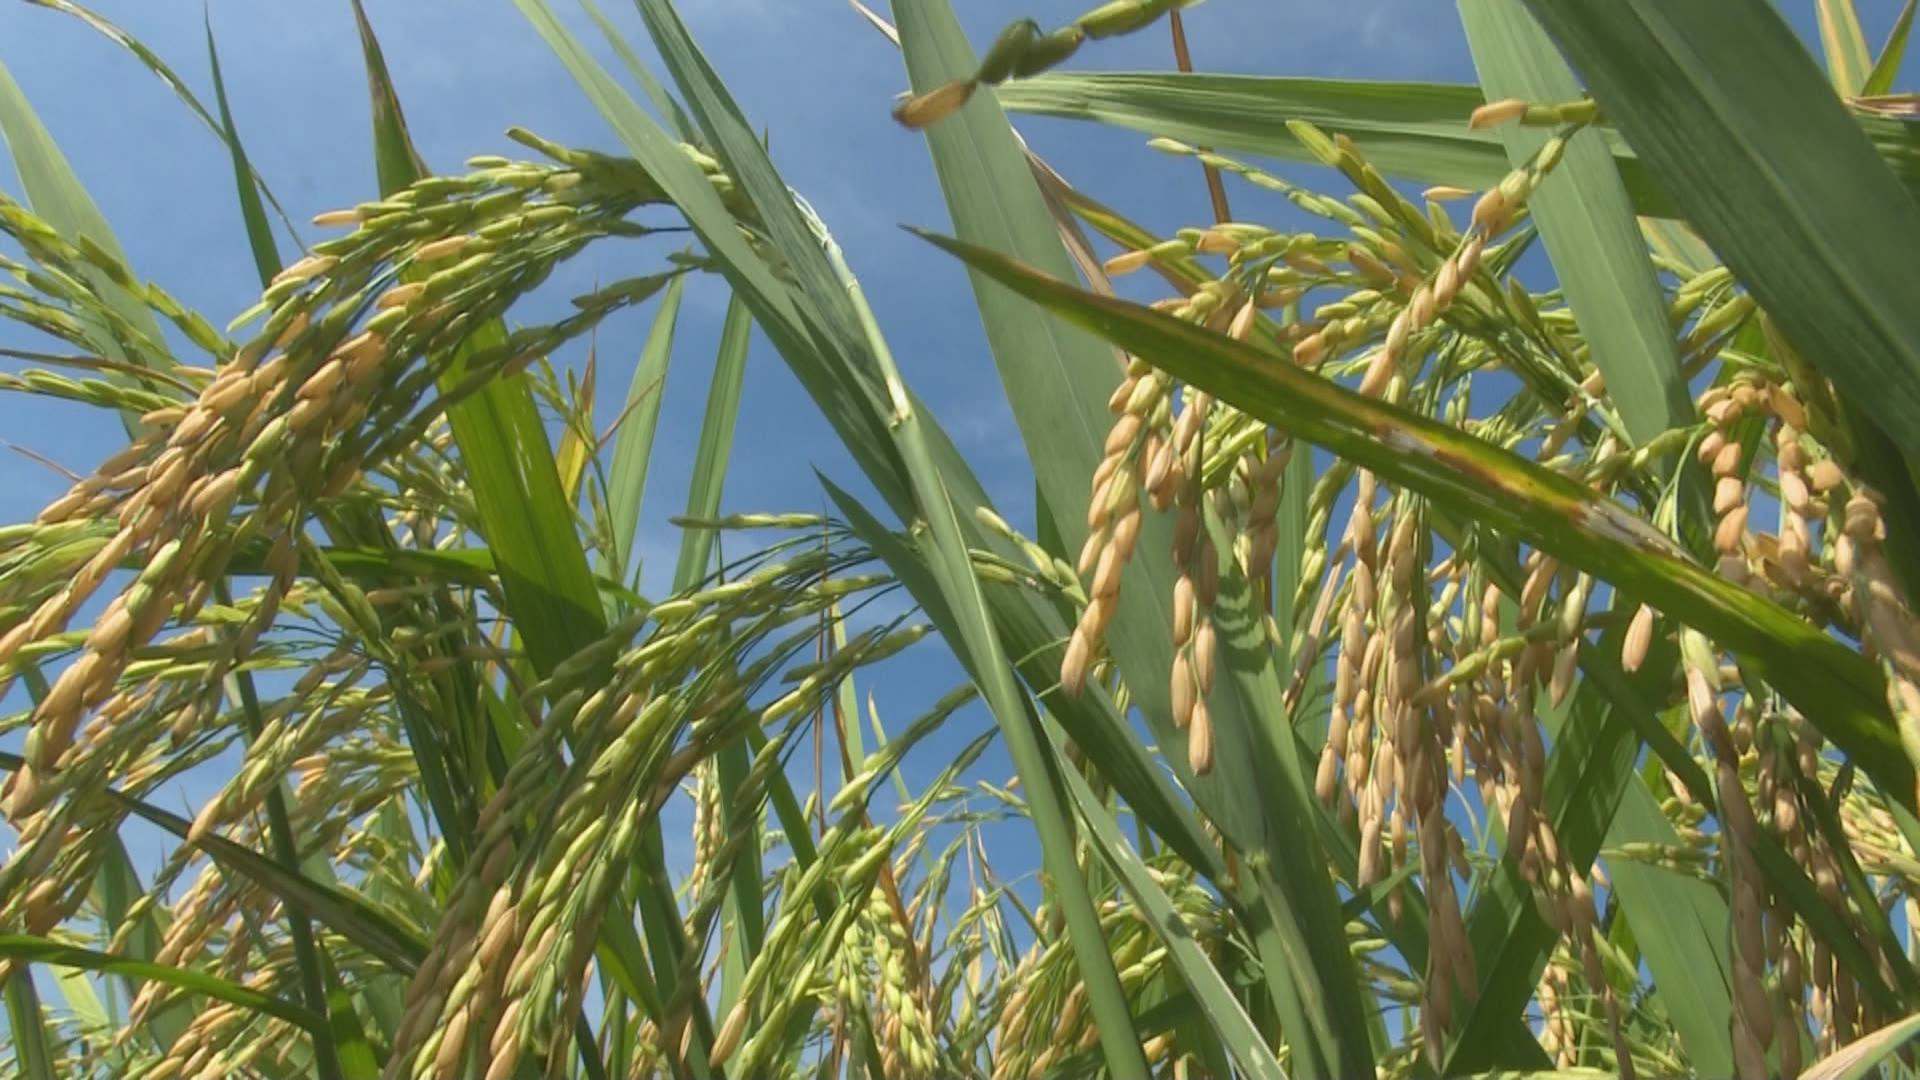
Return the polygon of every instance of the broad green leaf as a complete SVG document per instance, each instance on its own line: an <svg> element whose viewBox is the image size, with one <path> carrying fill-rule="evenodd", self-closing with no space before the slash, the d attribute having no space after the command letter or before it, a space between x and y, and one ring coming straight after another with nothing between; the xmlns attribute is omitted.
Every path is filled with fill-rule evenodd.
<svg viewBox="0 0 1920 1080"><path fill-rule="evenodd" d="M283 265L272 235L271 226L266 218L255 174L234 126L208 10L203 12L209 63L222 133L232 159L238 200L257 272L263 288L267 287Z"/></svg>
<svg viewBox="0 0 1920 1080"><path fill-rule="evenodd" d="M1887 1058L1920 1035L1920 1013L1890 1024L1856 1040L1800 1073L1801 1080L1861 1080L1880 1075L1879 1065Z"/></svg>
<svg viewBox="0 0 1920 1080"><path fill-rule="evenodd" d="M195 970L131 959L64 944L44 937L25 934L0 934L0 956L32 964L58 965L167 984L190 993L222 1001L287 1021L311 1032L323 1031L326 1019L298 1005Z"/></svg>
<svg viewBox="0 0 1920 1080"><path fill-rule="evenodd" d="M587 12L634 79L653 104L660 118L668 123L678 137L689 143L697 143L700 137L698 131L686 115L685 111L647 67L593 0L580 0L582 8Z"/></svg>
<svg viewBox="0 0 1920 1080"><path fill-rule="evenodd" d="M1682 223L1671 219L1642 217L1639 221L1641 233L1656 254L1676 264L1684 275L1691 277L1719 265L1718 261L1708 247Z"/></svg>
<svg viewBox="0 0 1920 1080"><path fill-rule="evenodd" d="M1907 0L1898 14L1880 54L1860 91L1860 95L1865 97L1884 95L1890 93L1904 61L1906 49L1919 0Z"/></svg>
<svg viewBox="0 0 1920 1080"><path fill-rule="evenodd" d="M1011 111L1100 122L1226 152L1261 154L1312 164L1319 162L1285 129L1286 119L1303 119L1328 132L1350 135L1365 158L1386 173L1424 182L1484 188L1495 185L1509 168L1497 131L1467 129L1465 120L1484 101L1478 89L1467 85L1204 74L1105 72L1097 73L1050 73L995 88L996 97ZM1855 109L1851 116L1910 192L1920 193L1920 125ZM1655 174L1616 130L1602 129L1637 213L1657 217L1686 216Z"/></svg>
<svg viewBox="0 0 1920 1080"><path fill-rule="evenodd" d="M930 239L1023 294L1255 417L1275 424L1508 536L1605 579L1721 643L1800 708L1829 739L1858 762L1888 798L1912 806L1913 770L1898 746L1886 709L1883 678L1874 664L1794 615L1691 562L1665 538L1623 507L1578 483L1423 416L1361 396L1282 362L1278 357L1143 307L1080 292L995 253L931 235Z"/></svg>
<svg viewBox="0 0 1920 1080"><path fill-rule="evenodd" d="M487 541L506 595L507 612L535 670L543 675L605 632L599 600L576 527L573 507L564 496L549 440L523 374L494 381L448 409L448 420L461 453ZM408 136L405 118L372 28L359 1L353 0L371 91L376 168L383 196L399 191L428 172ZM458 385L466 376L466 359L505 345L505 326L498 318L471 333L440 380L443 388Z"/></svg>
<svg viewBox="0 0 1920 1080"><path fill-rule="evenodd" d="M360 0L351 0L366 69L372 110L375 164L379 190L383 196L395 193L431 172L414 147L377 38Z"/></svg>
<svg viewBox="0 0 1920 1080"><path fill-rule="evenodd" d="M719 513L722 490L729 465L752 328L752 316L744 304L734 297L729 302L723 324L686 503L686 515L694 519L711 519ZM675 593L695 585L708 577L714 543L714 532L703 528L685 529L673 579Z"/></svg>
<svg viewBox="0 0 1920 1080"><path fill-rule="evenodd" d="M1269 980L1293 980L1292 992L1276 987L1281 1003L1306 1009L1288 1026L1304 1068L1333 1073L1363 1072L1371 1058L1363 1024L1366 1011L1350 956L1341 945L1301 929L1333 917L1338 905L1315 842L1303 770L1269 747L1292 751L1292 733L1270 719L1283 714L1280 689L1256 620L1249 620L1249 647L1225 651L1230 674L1209 699L1216 736L1216 770L1202 779L1186 768L1186 734L1174 727L1165 673L1172 663L1170 600L1173 569L1161 560L1133 560L1122 583L1119 613L1109 632L1111 652L1167 758L1199 803L1241 851L1262 853L1285 894L1269 901L1271 925L1301 946L1291 957L1265 956ZM988 343L1039 484L1041 513L1050 517L1069 555L1079 549L1088 532L1082 510L1113 419L1105 403L1123 374L1113 349L1029 305L977 272L971 276ZM926 133L957 235L1007 253L1065 279L1074 273L1024 152L990 95L982 94ZM924 92L974 71L976 60L949 7L937 0L897 0L894 13L914 91ZM1143 550L1164 550L1171 540L1171 521L1151 514L1140 533ZM1248 591L1236 574L1225 593Z"/></svg>
<svg viewBox="0 0 1920 1080"><path fill-rule="evenodd" d="M1829 77L1835 91L1842 96L1859 95L1868 76L1871 59L1853 0L1816 0L1815 4L1820 38L1827 62Z"/></svg>
<svg viewBox="0 0 1920 1080"><path fill-rule="evenodd" d="M881 420L884 394L868 368L856 367L818 325L803 315L794 298L741 236L734 217L706 177L688 160L673 138L612 79L557 18L546 0L515 0L516 4L576 80L628 150L681 212L773 343L837 431L843 444L896 509L909 505L898 455Z"/></svg>
<svg viewBox="0 0 1920 1080"><path fill-rule="evenodd" d="M86 1030L108 1030L113 1023L94 986L85 974L71 969L56 969L53 975L68 1013L74 1016Z"/></svg>
<svg viewBox="0 0 1920 1080"><path fill-rule="evenodd" d="M674 334L685 278L677 275L668 285L638 359L622 411L608 478L608 505L615 542L616 561L612 576L626 581L636 565L633 544L639 520L668 365L672 354Z"/></svg>
<svg viewBox="0 0 1920 1080"><path fill-rule="evenodd" d="M381 1072L380 1061L362 1026L354 1005L353 997L330 962L326 960L324 969L327 1009L326 1020L331 1042L335 1051L342 1076L347 1080L378 1080Z"/></svg>
<svg viewBox="0 0 1920 1080"><path fill-rule="evenodd" d="M3 993L5 1003L12 1054L20 1080L55 1080L53 1048L56 1036L45 1014L34 984L31 971L23 967L16 969L6 980Z"/></svg>
<svg viewBox="0 0 1920 1080"><path fill-rule="evenodd" d="M1639 444L1693 421L1694 411L1667 317L1667 305L1657 282L1626 191L1599 132L1590 129L1574 135L1553 174L1529 197L1529 210L1552 261L1554 273L1630 436ZM1577 100L1582 90L1549 38L1528 13L1523 0L1460 0L1460 13L1487 98L1549 102ZM1510 163L1516 168L1532 160L1549 136L1543 129L1508 124L1498 129Z"/></svg>
<svg viewBox="0 0 1920 1080"><path fill-rule="evenodd" d="M1115 872L1169 954L1169 958L1242 1075L1270 1080L1285 1080L1286 1074L1269 1050L1266 1036L1257 1028L1158 883L1108 811L1078 772L1060 762L1061 750L1056 741L1053 747L1056 765L1093 839L1092 846Z"/></svg>
<svg viewBox="0 0 1920 1080"><path fill-rule="evenodd" d="M752 324L751 315L737 297L728 302L686 503L686 515L694 520L717 517L730 455ZM741 980L764 941L761 851L759 844L744 844L737 858L729 880L728 917L736 932L728 939L720 1002L722 1010L731 1007ZM758 818L736 822L735 800L729 796L745 784L751 761L744 739L722 747L716 756L724 828L759 829ZM674 594L697 587L708 576L714 537L712 530L696 526L683 529L673 583ZM777 771L768 784L776 806L798 806L786 773ZM796 849L806 840L804 821L798 835L786 826ZM851 678L842 687L851 688Z"/></svg>
<svg viewBox="0 0 1920 1080"><path fill-rule="evenodd" d="M112 231L5 65L0 63L0 137L4 139L28 202L35 214L69 238L84 236L125 267L127 260ZM165 352L162 331L148 306L95 267L83 266L81 271L102 302L148 340L151 349L136 356L128 355L99 315L83 309L73 313L89 331L89 339L101 356L113 361L163 369L173 366L173 359Z"/></svg>
<svg viewBox="0 0 1920 1080"><path fill-rule="evenodd" d="M1054 73L1004 84L994 92L1009 111L1099 122L1229 153L1252 153L1317 165L1320 161L1287 131L1287 120L1305 120L1327 132L1351 137L1363 157L1386 174L1427 182L1478 188L1495 186L1511 167L1498 132L1467 128L1466 117L1486 100L1478 87L1462 84L1380 82L1199 73ZM1603 132L1608 148L1620 158L1621 173L1639 214L1665 217L1671 209L1612 132Z"/></svg>
<svg viewBox="0 0 1920 1080"><path fill-rule="evenodd" d="M1739 0L1717 5L1673 5L1651 0L1527 1L1608 115L1630 141L1645 167L1807 360L1832 380L1843 399L1872 419L1909 462L1920 455L1920 324L1920 309L1902 283L1920 242L1920 208L1830 90L1793 32L1766 0Z"/></svg>

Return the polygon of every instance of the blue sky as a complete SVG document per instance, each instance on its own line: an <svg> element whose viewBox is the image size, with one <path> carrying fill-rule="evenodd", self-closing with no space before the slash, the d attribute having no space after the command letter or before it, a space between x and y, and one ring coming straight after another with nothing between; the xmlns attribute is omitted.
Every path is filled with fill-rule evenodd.
<svg viewBox="0 0 1920 1080"><path fill-rule="evenodd" d="M1031 480L959 266L898 229L903 222L943 229L948 221L922 140L888 118L890 100L906 83L896 51L839 0L682 0L683 16L751 120L770 132L774 161L830 226L864 284L899 363L1017 525L1031 525ZM73 19L18 3L0 3L0 53L115 228L134 268L219 325L252 302L258 291L222 148L139 63ZM311 242L324 234L303 224L313 214L375 195L363 70L348 4L212 2L210 12L239 129L250 154ZM526 155L501 133L516 124L563 143L619 150L610 132L509 0L366 0L419 147L431 168L454 172L472 154ZM1211 0L1187 13L1192 52L1200 68L1239 73L1471 81L1474 73L1452 4L1423 0L1282 3L1277 0ZM848 483L858 473L775 353L755 339L724 507L729 510L812 510L824 503L813 469ZM1141 136L1059 121L1021 119L1020 130L1068 179L1159 231L1204 221L1210 213L1196 168L1143 149ZM660 423L640 542L650 591L659 591L679 540L664 523L682 504L725 292L711 280L690 285ZM84 473L122 438L115 419L27 397L0 397L0 436ZM100 0L99 8L150 45L210 101L200 4L176 0ZM922 645L871 681L884 715L901 724L954 684L959 673L932 645ZM625 245L587 253L563 270L520 318L539 322L594 283L657 269L658 257ZM955 6L977 45L1019 16L1058 26L1089 5L1078 0L964 0ZM46 467L0 448L0 521L25 520L66 485ZM651 313L635 311L612 319L600 335L603 423L611 419ZM1168 68L1172 59L1163 29L1086 47L1072 63L1077 68ZM1868 39L1877 44L1895 15L1896 0L1862 0ZM1268 221L1285 217L1273 202L1230 187L1239 217ZM638 15L617 0L601 3L646 55ZM567 0L553 0L591 45L600 39ZM988 721L974 711L957 720L953 747ZM1804 34L1811 35L1813 3L1784 5ZM940 768L939 754L923 754L908 771L918 782ZM1339 192L1336 179L1279 169ZM997 750L987 770L997 781L1009 773ZM0 326L0 344L26 344L20 332ZM12 172L0 168L0 188L19 194ZM577 365L583 349L555 359Z"/></svg>

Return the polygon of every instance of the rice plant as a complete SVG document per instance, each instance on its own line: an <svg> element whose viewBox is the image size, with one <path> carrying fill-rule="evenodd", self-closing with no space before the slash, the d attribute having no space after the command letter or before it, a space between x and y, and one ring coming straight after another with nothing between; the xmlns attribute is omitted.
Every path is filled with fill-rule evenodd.
<svg viewBox="0 0 1920 1080"><path fill-rule="evenodd" d="M1460 0L1480 86L1368 83L1191 72L1177 0L1111 0L1054 29L1022 19L976 55L944 0L857 9L902 53L908 86L892 115L925 135L951 214L921 235L968 267L990 354L1012 410L1040 498L1031 528L1011 524L895 363L847 251L779 172L668 0L636 0L665 72L633 99L542 0L515 0L623 148L591 152L513 128L521 153L430 175L415 152L371 22L354 2L372 92L380 191L312 219L329 237L284 262L222 88L208 110L152 51L69 0L35 0L134 50L226 144L262 285L239 314L192 312L135 270L4 68L0 119L26 201L0 197L0 313L42 339L0 388L120 414L127 437L31 520L0 526L1 807L16 841L0 872L0 971L10 1063L22 1076L424 1078L1662 1075L1906 1076L1920 1020L1920 626L1915 616L1920 321L1903 273L1920 247L1920 127L1896 85L1914 5L1876 55L1847 0L1818 3L1825 72L1769 5ZM754 325L787 363L884 507L825 482L830 513L721 513L741 372ZM697 274L731 289L670 592L636 589L636 521L680 291ZM1202 167L1215 217L1162 237L1067 182L1014 132L1009 111L1106 121ZM967 680L903 723L861 700L868 670L921 641L952 653ZM614 312L651 305L657 319L617 427L596 430L597 328ZM652 254L555 321L524 324L525 299L566 261L610 238ZM1116 34L1169 32L1179 71L1088 74L1057 69ZM917 789L899 770L937 732L958 749ZM142 872L124 837L132 822L172 837L156 872ZM217 779L189 817L160 805L185 776ZM685 868L668 859L670 807L693 821ZM991 848L1008 827L1038 840L1038 866ZM1118 299L1114 279L1149 273L1163 300ZM997 739L1017 772L1010 784L978 765ZM1312 188L1278 176L1272 158L1318 166Z"/></svg>

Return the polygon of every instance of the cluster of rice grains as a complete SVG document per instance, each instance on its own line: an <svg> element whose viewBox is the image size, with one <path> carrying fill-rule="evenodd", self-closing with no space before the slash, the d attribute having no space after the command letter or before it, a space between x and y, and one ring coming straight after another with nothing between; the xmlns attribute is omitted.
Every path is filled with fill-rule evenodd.
<svg viewBox="0 0 1920 1080"><path fill-rule="evenodd" d="M1576 132L1596 118L1591 101L1552 106L1499 101L1475 112L1473 125L1516 122L1556 129L1531 161L1476 198L1463 231L1442 204L1474 193L1434 187L1419 208L1386 183L1349 140L1293 123L1299 141L1359 188L1346 202L1305 191L1239 161L1160 138L1153 145L1235 174L1347 229L1339 239L1230 222L1137 246L1106 263L1113 275L1151 265L1182 291L1155 307L1239 339L1273 343L1294 362L1385 400L1425 412L1673 520L1672 488L1661 479L1690 448L1710 473L1717 571L1865 642L1886 670L1903 740L1920 761L1920 632L1884 557L1877 499L1812 433L1798 387L1819 382L1749 362L1730 366L1698 402L1702 423L1629 448L1567 310L1529 293L1508 275L1517 245L1501 243ZM1567 699L1588 634L1624 620L1623 666L1637 670L1654 640L1657 611L1627 606L1616 617L1593 602L1594 581L1535 550L1499 580L1480 559L1474 530L1443 554L1433 550L1424 499L1336 462L1309 496L1308 545L1286 620L1269 618L1268 634L1293 641L1299 659L1287 701L1299 702L1334 642L1331 716L1315 780L1317 794L1359 827L1359 886L1376 884L1412 861L1424 889L1430 942L1414 1046L1437 1058L1478 979L1456 890L1472 873L1448 789L1473 780L1469 814L1498 815L1510 855L1563 944L1538 993L1560 1061L1658 1072L1675 1066L1624 994L1640 977L1619 959L1594 893L1603 871L1571 861L1546 813L1541 708ZM1103 669L1099 651L1145 504L1175 514L1172 699L1195 775L1209 771L1212 740L1206 701L1216 662L1209 612L1225 556L1253 583L1271 580L1276 506L1291 439L1134 359L1110 402L1116 420L1091 486L1088 541L1076 569L1089 582L1061 675L1069 692ZM1736 968L1735 1042L1742 1070L1762 1071L1770 1049L1789 1076L1800 1068L1800 1030L1828 1049L1882 1020L1826 945L1761 875L1747 844L1723 845L1695 829L1680 862L1693 868L1709 852L1732 887ZM1702 793L1732 836L1772 829L1841 911L1839 858L1809 820L1798 778L1832 777L1835 765L1808 724L1763 687L1723 673L1718 649L1692 634L1685 687L1700 744L1717 768L1718 801ZM1663 262L1679 279L1670 312L1688 370L1701 370L1755 323L1755 308L1724 269L1689 274ZM1468 417L1472 374L1498 367L1517 373L1528 388L1483 421ZM1778 492L1777 528L1761 532L1748 514L1750 488ZM1564 1017L1577 998L1611 1045L1573 1038ZM1841 801L1840 819L1859 829L1873 802ZM1693 794L1674 776L1669 808L1684 816ZM1334 506L1351 494L1344 530L1328 536ZM1325 288L1344 295L1302 312L1303 296ZM1215 278L1195 256L1224 256L1228 272Z"/></svg>
<svg viewBox="0 0 1920 1080"><path fill-rule="evenodd" d="M648 233L626 215L665 198L637 163L568 149L516 132L551 163L477 159L466 176L428 178L387 199L320 216L316 224L353 229L283 270L240 324L265 316L263 329L238 347L87 240L74 245L10 200L0 199L0 225L38 264L3 263L34 291L8 289L6 314L95 355L111 347L127 359L122 379L74 379L41 371L6 377L5 388L77 400L134 417L130 442L28 523L0 529L0 686L62 662L26 715L23 762L4 785L4 810L19 840L0 877L0 925L44 936L80 913L123 810L100 792L141 796L238 740L246 752L237 773L196 814L190 837L225 831L255 850L269 848L260 812L269 800L283 816L281 778L298 777L290 829L357 872L380 873L394 843L377 821L416 782L396 714L400 698L450 716L434 685L452 664L499 665L505 655L466 630L476 615L430 607L416 586L362 590L312 553L315 521L335 527L364 511L397 542L428 548L458 542L471 524L469 493L432 489L450 448L443 413L450 403L543 355L658 287L660 276L618 283L575 300L578 312L561 322L478 340L472 336L582 246L600 237ZM555 1008L577 1007L597 909L622 845L664 796L619 790L639 776L683 774L730 723L791 717L848 667L897 649L915 634L863 638L763 711L743 709L746 694L773 673L728 651L879 581L840 573L847 559L823 549L652 611L643 645L629 649L642 624L618 626L594 658L623 676L588 697L576 665L520 698L541 734L481 810L479 851L435 849L430 861L458 873L455 902L413 987L390 1074L466 1076L470 1052L504 1061L488 1075L509 1075L529 1043L546 1053ZM284 995L296 983L294 950L273 895L181 846L121 920L116 949L164 924L154 960L200 964L237 984ZM234 1076L260 1053L283 1060L304 1040L257 1010L227 1004L196 1010L145 1076ZM116 304L126 295L160 313L216 361L212 370L181 365ZM571 846L535 845L518 861L514 836L535 809L566 825ZM587 775L558 806L539 806L563 762L556 740L568 737L570 767ZM281 666L304 669L280 697L257 700L249 672ZM170 1007L180 991L150 981L131 1005L136 1020ZM652 687L711 684L721 663L733 674L724 691L651 695ZM698 150L685 150L732 205L732 183ZM370 961L334 939L338 968L349 977ZM234 599L222 583L243 569L265 583ZM773 611L757 634L733 635L728 623ZM610 821L603 807L624 795L642 812ZM104 592L103 606L83 632L67 625ZM692 725L691 746L667 761L666 748ZM175 882L197 864L200 872L174 897Z"/></svg>
<svg viewBox="0 0 1920 1080"><path fill-rule="evenodd" d="M1098 1030L1088 1009L1087 993L1063 934L1035 942L1013 962L1002 984L1012 988L1001 1001L995 1017L993 1080L1015 1080L1052 1075L1086 1074L1097 1057ZM1135 907L1110 898L1099 903L1099 921L1122 986L1131 999L1141 999L1152 984L1175 975L1166 948ZM1178 860L1155 860L1147 869L1168 895L1183 922L1210 956L1238 946L1228 941L1232 931L1222 907ZM1168 1031L1142 1043L1148 1064L1184 1076L1193 1056L1180 1053L1174 1031ZM1035 915L1045 925L1052 914L1043 906Z"/></svg>

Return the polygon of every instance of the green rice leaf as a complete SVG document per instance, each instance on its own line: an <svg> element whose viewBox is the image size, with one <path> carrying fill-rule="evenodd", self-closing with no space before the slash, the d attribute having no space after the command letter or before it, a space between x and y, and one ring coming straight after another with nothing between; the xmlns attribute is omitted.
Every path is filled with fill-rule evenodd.
<svg viewBox="0 0 1920 1080"><path fill-rule="evenodd" d="M1529 199L1529 211L1551 258L1555 274L1630 436L1639 443L1694 420L1694 410L1667 316L1667 306L1646 253L1628 196L1600 133L1590 129L1573 136L1557 169ZM1546 34L1528 13L1522 0L1460 0L1460 13L1487 98L1551 102L1577 100L1582 89ZM1532 160L1549 136L1542 129L1509 124L1498 129L1510 163L1516 168Z"/></svg>
<svg viewBox="0 0 1920 1080"><path fill-rule="evenodd" d="M1843 96L1859 94L1868 76L1871 59L1853 0L1817 0L1815 5L1820 38L1827 62L1829 77L1836 92Z"/></svg>
<svg viewBox="0 0 1920 1080"><path fill-rule="evenodd" d="M1385 173L1423 182L1481 188L1495 185L1509 168L1498 131L1467 129L1465 120L1484 100L1478 88L1466 85L1162 72L1050 73L996 87L995 96L1010 111L1100 122L1226 152L1258 154L1311 164L1319 163L1284 126L1288 119L1305 120L1329 133L1350 135L1365 158ZM1920 125L1855 107L1850 116L1909 192L1920 194ZM1637 213L1655 217L1689 216L1657 177L1624 138L1632 132L1601 129Z"/></svg>
<svg viewBox="0 0 1920 1080"><path fill-rule="evenodd" d="M1630 140L1647 170L1773 319L1802 357L1833 381L1842 398L1873 420L1910 463L1920 455L1920 321L1920 311L1902 282L1913 251L1920 250L1920 208L1829 88L1791 28L1766 0L1738 0L1709 7L1661 4L1655 0L1576 0L1564 3L1527 2L1576 68L1608 117Z"/></svg>
<svg viewBox="0 0 1920 1080"><path fill-rule="evenodd" d="M1062 750L1056 737L1051 741L1056 765L1093 840L1093 847L1120 879L1129 895L1145 914L1153 931L1168 951L1176 970L1201 1008L1201 1014L1243 1075L1268 1080L1285 1080L1286 1074L1269 1050L1267 1036L1258 1029L1162 889L1110 813L1078 772L1062 763Z"/></svg>
<svg viewBox="0 0 1920 1080"><path fill-rule="evenodd" d="M1904 61L1906 49L1919 0L1907 0L1898 14L1880 54L1860 91L1860 96L1876 96L1890 93Z"/></svg>
<svg viewBox="0 0 1920 1080"><path fill-rule="evenodd" d="M1174 727L1166 676L1174 655L1167 633L1174 568L1162 560L1133 560L1122 581L1119 612L1107 634L1113 657L1168 761L1201 807L1240 850L1264 852L1276 890L1266 904L1278 940L1293 940L1292 955L1264 958L1282 1008L1300 1008L1288 1028L1309 1070L1341 1074L1366 1069L1365 1009L1351 959L1342 945L1303 931L1318 918L1331 918L1338 907L1313 830L1307 779L1296 758L1291 735L1263 719L1281 715L1281 692L1241 575L1223 572L1223 607L1237 611L1246 640L1222 653L1230 677L1209 698L1216 740L1215 771L1201 779L1186 768L1186 733ZM1077 551L1088 534L1083 509L1112 419L1105 403L1121 376L1121 360L1111 348L1033 307L979 273L970 275L989 345L1039 485L1041 510L1064 543L1063 556ZM1029 162L1000 110L984 92L926 134L956 233L972 243L1008 252L1063 279L1074 273ZM973 72L976 60L948 5L927 0L899 0L893 7L914 91L923 92ZM1172 524L1149 514L1139 540L1143 551L1166 550Z"/></svg>
<svg viewBox="0 0 1920 1080"><path fill-rule="evenodd" d="M234 126L217 51L209 10L204 17L209 62L219 114L220 128L232 159L238 199L251 250L262 287L266 287L283 267L261 199L256 176Z"/></svg>
<svg viewBox="0 0 1920 1080"><path fill-rule="evenodd" d="M724 319L686 503L686 516L695 519L710 519L718 515L723 487L729 465L752 328L752 314L737 297L730 299ZM714 533L706 528L685 529L674 575L674 592L689 588L708 577L714 543Z"/></svg>
<svg viewBox="0 0 1920 1080"><path fill-rule="evenodd" d="M608 508L615 541L616 563L611 569L613 577L626 581L637 568L633 544L639 521L650 462L685 278L677 274L666 288L635 368L623 409L608 478Z"/></svg>
<svg viewBox="0 0 1920 1080"><path fill-rule="evenodd" d="M0 956L27 963L63 966L167 984L193 994L225 1002L287 1021L314 1033L325 1030L325 1018L295 1004L195 970L126 958L69 945L40 936L14 933L0 935Z"/></svg>
<svg viewBox="0 0 1920 1080"><path fill-rule="evenodd" d="M56 1036L45 1014L29 970L20 967L6 980L3 993L7 1015L12 1054L20 1080L51 1080L55 1077L53 1048Z"/></svg>
<svg viewBox="0 0 1920 1080"><path fill-rule="evenodd" d="M1565 563L1588 571L1721 642L1798 706L1827 737L1859 763L1890 799L1911 805L1914 772L1900 751L1885 704L1883 679L1875 665L1803 620L1700 567L1631 513L1574 481L1420 415L1367 398L1286 364L1271 354L1136 305L1083 293L1000 255L953 240L922 234L1008 286L1249 414L1276 424L1509 536L1537 546Z"/></svg>
<svg viewBox="0 0 1920 1080"><path fill-rule="evenodd" d="M128 261L113 232L5 65L0 63L0 137L4 139L28 202L35 214L69 238L85 237L124 266ZM134 356L126 353L101 316L83 309L75 311L97 353L109 360L165 370L173 365L173 360L164 350L164 338L156 318L147 305L96 267L84 266L80 270L103 303L145 337L151 347Z"/></svg>

